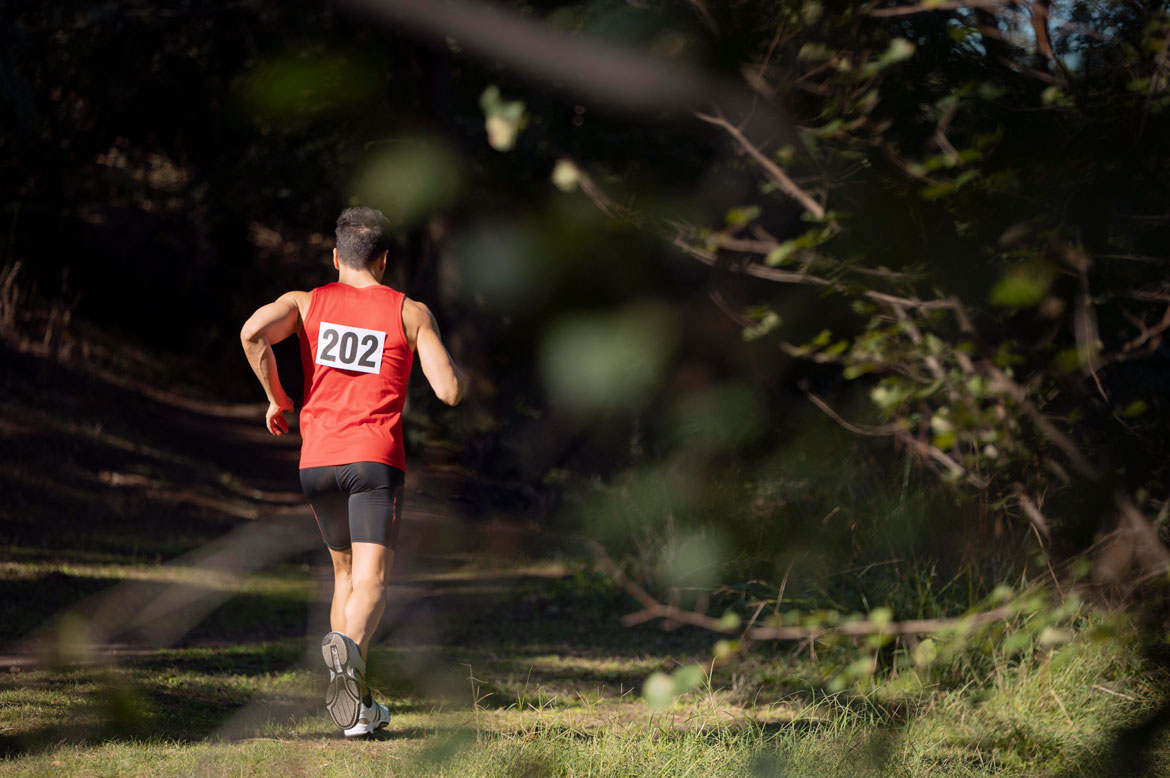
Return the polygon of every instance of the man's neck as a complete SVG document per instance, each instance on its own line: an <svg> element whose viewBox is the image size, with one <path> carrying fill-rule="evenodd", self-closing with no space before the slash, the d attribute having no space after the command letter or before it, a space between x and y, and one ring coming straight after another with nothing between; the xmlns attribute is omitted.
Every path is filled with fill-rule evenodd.
<svg viewBox="0 0 1170 778"><path fill-rule="evenodd" d="M359 288L377 285L380 283L370 270L357 270L343 267L339 269L338 282Z"/></svg>

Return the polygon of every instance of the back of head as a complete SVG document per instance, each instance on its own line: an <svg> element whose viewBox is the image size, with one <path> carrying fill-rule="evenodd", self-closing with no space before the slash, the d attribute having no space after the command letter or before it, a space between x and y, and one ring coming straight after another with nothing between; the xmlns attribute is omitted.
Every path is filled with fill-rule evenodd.
<svg viewBox="0 0 1170 778"><path fill-rule="evenodd" d="M389 237L390 227L388 221L380 211L366 207L351 207L343 211L338 218L336 225L336 245L339 263L347 267L360 270L367 267L389 248Z"/></svg>

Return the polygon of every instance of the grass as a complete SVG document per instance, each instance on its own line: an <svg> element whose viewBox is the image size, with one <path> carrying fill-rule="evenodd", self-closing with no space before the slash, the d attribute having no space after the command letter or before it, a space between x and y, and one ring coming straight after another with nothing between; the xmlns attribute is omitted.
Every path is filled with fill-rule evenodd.
<svg viewBox="0 0 1170 778"><path fill-rule="evenodd" d="M295 490L295 448L253 434L260 423L245 410L163 398L74 365L53 364L5 351L2 430L17 446L0 447L0 479L6 498L0 530L0 618L8 641L0 647L0 774L7 776L887 776L1070 776L1140 772L1115 745L1115 733L1149 720L1167 695L1166 672L1129 627L1098 638L1109 617L1083 610L1073 640L1007 652L1002 641L975 645L931 669L904 666L893 695L886 686L830 692L832 678L856 656L851 646L758 646L731 661L711 666L713 636L691 629L621 628L616 619L635 607L619 590L581 564L550 554L531 517L500 508L459 474L422 472L408 485L406 536L418 540L393 582L391 602L370 658L371 681L391 707L392 725L372 741L344 742L330 723L321 702L325 680L315 643L327 626L328 562ZM925 612L949 595L931 571L886 567L851 575L861 593L905 591L912 608ZM710 671L703 684L654 714L640 697L646 676L696 661ZM1137 738L1151 775L1170 770L1170 742L1153 726L1151 738ZM456 489L483 504L435 498Z"/></svg>
<svg viewBox="0 0 1170 778"><path fill-rule="evenodd" d="M236 592L177 646L147 650L111 648L88 663L13 667L0 676L0 744L4 775L195 775L456 776L797 775L1014 776L1094 774L1104 768L1115 729L1140 721L1159 705L1165 677L1124 633L1107 640L1092 639L1089 623L1073 642L1053 649L987 656L970 666L987 672L957 685L924 678L919 692L895 698L819 691L809 680L825 675L823 655L816 663L802 652L763 650L718 668L701 688L678 698L668 710L652 714L640 697L640 681L652 672L701 655L705 635L678 636L666 647L653 629L623 631L601 616L586 626L613 634L611 641L569 641L557 627L529 634L531 597L544 590L549 575L571 578L556 567L526 565L527 576L501 587L501 568L477 561L461 576L448 571L431 582L432 617L447 616L446 625L419 626L416 609L391 607L390 630L370 655L371 677L392 710L392 725L375 740L344 743L329 723L320 703L324 682L311 633L274 638L290 600L309 613L321 595L310 570L287 564L226 585ZM120 570L131 587L160 579L184 584L197 576L164 565L151 577L144 566L98 566L93 569L104 580ZM1155 767L1170 766L1170 746L1163 738L1150 753ZM42 634L69 640L69 623L59 621ZM256 628L250 640L234 632L240 622ZM577 596L603 598L593 586ZM414 581L398 583L403 598Z"/></svg>

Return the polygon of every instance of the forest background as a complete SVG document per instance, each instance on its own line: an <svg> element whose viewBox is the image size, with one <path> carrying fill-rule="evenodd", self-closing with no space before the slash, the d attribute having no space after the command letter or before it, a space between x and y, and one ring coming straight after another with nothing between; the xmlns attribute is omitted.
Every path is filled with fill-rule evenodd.
<svg viewBox="0 0 1170 778"><path fill-rule="evenodd" d="M258 394L235 338L249 311L283 291L331 281L332 223L345 205L379 206L397 227L387 281L434 309L450 348L473 378L467 403L447 411L413 384L406 435L415 463L480 482L481 512L512 517L536 538L510 550L513 564L556 561L558 573L525 595L580 611L633 657L655 629L680 640L603 680L633 681L650 722L615 740L561 741L563 708L512 690L516 710L550 711L546 731L501 724L484 750L477 672L469 672L478 757L456 748L440 769L537 770L536 774L589 774L582 754L608 754L615 765L669 752L704 765L715 747L682 723L662 745L653 716L733 704L737 725L712 725L734 756L708 771L832 770L859 757L881 773L1134 774L1165 766L1165 593L1170 525L1165 434L1170 226L1170 19L1165 3L965 0L922 3L744 2L434 3L388 0L293 4L253 2L4 3L0 32L3 212L0 302L10 396L4 432L15 444L38 439L17 422L63 396L79 418L111 411L81 395L95 376L121 375L173 394L242 407ZM14 642L46 633L36 591L79 559L142 542L165 564L213 539L215 523L176 539L128 532L124 505L59 549L29 517L61 512L31 486L29 456L13 444L4 461L6 575L13 583ZM104 702L83 745L123 732L124 745L78 768L148 752L150 724ZM61 756L52 726L35 735L12 723L4 754L32 771ZM87 469L108 488L138 482L45 440L47 468ZM277 347L281 375L300 406L298 353L293 340ZM41 677L45 694L62 693L61 668ZM128 437L143 420L123 406Z"/></svg>

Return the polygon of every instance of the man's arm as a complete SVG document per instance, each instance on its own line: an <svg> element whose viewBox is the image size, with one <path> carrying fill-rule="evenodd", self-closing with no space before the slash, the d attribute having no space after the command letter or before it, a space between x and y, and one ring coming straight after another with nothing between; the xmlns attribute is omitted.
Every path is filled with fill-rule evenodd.
<svg viewBox="0 0 1170 778"><path fill-rule="evenodd" d="M293 404L281 385L272 344L280 342L296 332L300 324L300 298L309 296L304 292L290 292L283 295L274 302L257 309L241 328L241 341L249 362L262 386L269 401L269 406L266 416L266 426L273 435L280 435L288 431L288 424L283 414L293 409Z"/></svg>
<svg viewBox="0 0 1170 778"><path fill-rule="evenodd" d="M424 375L438 398L447 405L455 406L463 398L467 383L467 378L454 362L442 341L437 323L431 311L422 303L407 299L403 307L404 328L411 343L416 349Z"/></svg>

